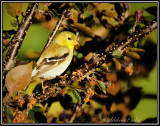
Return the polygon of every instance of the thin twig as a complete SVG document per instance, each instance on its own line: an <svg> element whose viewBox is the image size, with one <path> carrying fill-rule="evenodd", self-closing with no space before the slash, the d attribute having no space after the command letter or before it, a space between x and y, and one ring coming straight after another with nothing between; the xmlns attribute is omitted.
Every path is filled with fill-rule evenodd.
<svg viewBox="0 0 160 126"><path fill-rule="evenodd" d="M20 17L16 16L16 21L17 19L18 28L20 26L19 23L19 18Z"/></svg>
<svg viewBox="0 0 160 126"><path fill-rule="evenodd" d="M38 7L38 3L31 3L29 4L24 17L23 18L19 27L16 34L13 37L10 42L11 44L12 42L12 44L9 49L3 62L3 71L5 70L9 70L13 67L14 67L16 61L16 57L23 41L25 37L26 33L30 26L32 22L32 20L35 14L35 12Z"/></svg>
<svg viewBox="0 0 160 126"><path fill-rule="evenodd" d="M64 11L60 19L57 23L55 29L53 29L53 31L50 36L44 48L45 49L52 41L54 37L62 22L64 18L64 15L66 11Z"/></svg>
<svg viewBox="0 0 160 126"><path fill-rule="evenodd" d="M85 105L86 101L84 104L78 104L76 107L76 109L71 118L69 122L69 123L73 123L74 119L75 120L77 113L81 111L81 110Z"/></svg>

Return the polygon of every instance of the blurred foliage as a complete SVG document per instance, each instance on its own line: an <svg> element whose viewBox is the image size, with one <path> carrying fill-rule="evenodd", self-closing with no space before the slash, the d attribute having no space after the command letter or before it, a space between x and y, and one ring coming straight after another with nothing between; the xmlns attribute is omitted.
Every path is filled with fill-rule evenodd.
<svg viewBox="0 0 160 126"><path fill-rule="evenodd" d="M117 50L116 49L112 55L114 58L108 61L99 68L97 68L95 73L87 79L80 82L74 83L69 87L65 88L61 93L54 96L41 103L38 104L34 107L29 109L29 116L22 119L22 123L34 122L35 123L68 123L74 113L79 102L85 105L83 107L77 114L73 122L76 123L88 123L92 122L99 123L120 122L126 120L129 122L152 122L156 123L157 111L157 34L157 30L154 31L141 40L136 42L135 47L126 51L126 54L123 59L122 53ZM137 24L136 29L140 28L145 25L145 21L150 21L155 18L155 12L150 11L156 7L157 7L157 3L55 3L49 4L39 3L39 14L35 15L33 22L29 29L18 53L17 59L23 61L36 61L40 55L46 43L51 32L55 27L57 22L64 10L69 10L71 13L70 19L62 23L60 30L69 30L73 32L79 32L78 40L80 44L80 47L74 51L74 56L72 61L65 73L69 74L79 66L90 59L96 53L101 53L108 49L108 47L115 43L121 42L126 36L130 34L136 21L134 15L137 9L143 9L143 13L142 16L145 20ZM28 109L25 104L17 108L11 104L11 106L4 106L5 115L3 115L3 121L9 123L13 122L25 113L26 108ZM19 23L23 17L19 13L16 15L11 11L7 13L8 10L3 3L3 30L17 30L18 26L15 16L19 16ZM32 82L26 90L25 94L31 95L34 92L41 89L41 84ZM21 12L24 13L27 7L28 3L23 3L23 8L20 7ZM3 91L3 97L6 102L6 98L8 91ZM44 85L52 83L52 79L51 82L45 82ZM19 96L18 92L14 97ZM22 111L20 114L17 109ZM4 58L7 51L3 55ZM13 100L13 97L8 100ZM8 32L5 35L6 38Z"/></svg>

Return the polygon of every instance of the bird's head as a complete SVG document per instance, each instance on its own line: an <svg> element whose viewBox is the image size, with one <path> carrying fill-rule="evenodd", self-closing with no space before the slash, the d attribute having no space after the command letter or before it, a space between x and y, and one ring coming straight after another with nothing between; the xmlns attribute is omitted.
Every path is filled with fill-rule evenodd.
<svg viewBox="0 0 160 126"><path fill-rule="evenodd" d="M77 40L76 35L73 33L68 31L64 31L60 33L59 33L56 38L56 40L57 40L59 44L67 46L71 49L75 48L73 47L80 44L77 42Z"/></svg>

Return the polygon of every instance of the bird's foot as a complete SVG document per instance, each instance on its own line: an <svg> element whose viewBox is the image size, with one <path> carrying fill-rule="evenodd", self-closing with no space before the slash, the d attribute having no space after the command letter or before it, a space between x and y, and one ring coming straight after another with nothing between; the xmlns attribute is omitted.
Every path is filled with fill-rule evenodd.
<svg viewBox="0 0 160 126"><path fill-rule="evenodd" d="M41 82L42 86L42 91L44 95L45 93L45 89L49 86L44 86L43 79Z"/></svg>
<svg viewBox="0 0 160 126"><path fill-rule="evenodd" d="M66 73L64 76L60 75L56 76L62 79L66 79L68 76Z"/></svg>

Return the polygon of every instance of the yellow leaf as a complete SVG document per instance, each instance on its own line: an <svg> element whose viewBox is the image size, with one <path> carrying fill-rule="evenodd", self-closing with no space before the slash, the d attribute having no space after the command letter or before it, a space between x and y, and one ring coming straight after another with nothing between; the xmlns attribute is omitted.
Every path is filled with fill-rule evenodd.
<svg viewBox="0 0 160 126"><path fill-rule="evenodd" d="M74 23L74 26L78 29L86 34L92 38L96 37L95 36L95 34L91 31L93 30L88 27L82 24L78 23Z"/></svg>
<svg viewBox="0 0 160 126"><path fill-rule="evenodd" d="M6 87L9 92L10 97L13 93L14 93L18 91L20 91L24 89L30 82L31 81L32 67L33 62L29 63L24 65L22 65L15 67L7 73L5 81Z"/></svg>
<svg viewBox="0 0 160 126"><path fill-rule="evenodd" d="M114 26L118 25L118 21L117 23L116 20L113 18L118 18L118 15L116 11L115 6L113 3L101 3L97 5L98 12L101 13L103 12L104 16L102 16L102 20L106 20L107 22L107 24L112 24L110 25Z"/></svg>
<svg viewBox="0 0 160 126"><path fill-rule="evenodd" d="M97 6L98 10L98 11L102 12L103 10L105 15L117 18L118 16L118 15L115 9L115 5L111 3L101 3Z"/></svg>
<svg viewBox="0 0 160 126"><path fill-rule="evenodd" d="M38 77L35 81L31 82L29 86L28 86L26 90L26 94L31 95L36 86L40 83L41 83L40 77L39 79Z"/></svg>
<svg viewBox="0 0 160 126"><path fill-rule="evenodd" d="M64 110L64 109L61 105L59 101L55 102L52 103L50 108L47 114L47 117L51 116L52 117L58 117L60 113L61 114Z"/></svg>
<svg viewBox="0 0 160 126"><path fill-rule="evenodd" d="M23 3L4 3L4 5L9 15L14 16L12 17L20 16L23 5Z"/></svg>

